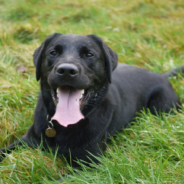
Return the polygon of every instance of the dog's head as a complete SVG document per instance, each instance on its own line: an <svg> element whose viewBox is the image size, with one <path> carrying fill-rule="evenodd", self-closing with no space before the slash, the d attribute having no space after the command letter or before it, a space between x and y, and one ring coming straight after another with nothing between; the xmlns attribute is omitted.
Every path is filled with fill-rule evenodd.
<svg viewBox="0 0 184 184"><path fill-rule="evenodd" d="M94 110L95 106L100 103L106 94L108 81L110 84L112 71L117 67L117 54L108 47L102 40L102 39L94 35L85 35L87 36L68 34L65 35L56 33L56 34L50 36L44 41L40 47L35 50L33 59L36 69L36 77L38 81L40 79L49 86L49 89L45 89L52 97L52 101L56 106L56 111L54 117L51 119L57 120L59 124L66 126L70 124L74 124Z"/></svg>

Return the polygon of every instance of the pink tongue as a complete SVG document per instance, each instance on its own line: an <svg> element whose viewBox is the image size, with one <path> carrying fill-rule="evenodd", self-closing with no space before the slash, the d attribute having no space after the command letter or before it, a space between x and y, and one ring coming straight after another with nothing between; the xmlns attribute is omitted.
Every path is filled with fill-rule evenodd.
<svg viewBox="0 0 184 184"><path fill-rule="evenodd" d="M52 116L52 120L56 120L59 124L65 127L69 126L67 125L75 124L81 120L82 119L84 119L84 117L81 112L80 109L80 104L79 100L81 95L81 90L79 90L63 89L59 88L58 91L58 99L59 101L56 108L56 111L53 117Z"/></svg>

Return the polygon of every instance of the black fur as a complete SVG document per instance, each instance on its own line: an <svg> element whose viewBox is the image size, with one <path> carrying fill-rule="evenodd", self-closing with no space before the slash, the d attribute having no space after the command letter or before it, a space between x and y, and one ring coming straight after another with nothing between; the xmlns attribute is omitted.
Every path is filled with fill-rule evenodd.
<svg viewBox="0 0 184 184"><path fill-rule="evenodd" d="M36 69L36 78L40 81L41 89L35 111L34 122L26 133L21 139L30 146L37 147L43 139L43 145L47 150L48 146L54 150L58 148L58 153L65 156L68 161L72 160L73 167L78 165L74 162L76 159L83 160L87 162L91 159L96 162L98 161L90 155L100 155L101 150L105 150L104 140L108 141L110 135L114 135L118 131L120 131L129 124L136 115L136 112L140 112L143 108L148 109L155 114L155 111L169 112L173 108L179 106L180 102L167 79L170 75L175 76L180 70L184 71L184 66L165 74L159 74L145 70L140 68L122 64L117 65L118 59L117 54L104 43L101 38L94 35L89 35L85 36L69 34L64 35L60 34L55 34L48 37L39 48L35 50L34 57L34 62ZM48 128L46 118L48 114L51 118L55 112L55 107L51 95L51 90L65 85L80 89L85 89L93 91L87 104L81 110L86 119L80 121L74 125L69 125L67 128L60 125L55 121L52 121L57 132L55 138L50 138L45 135L45 130ZM58 66L63 63L71 63L76 66L79 72L77 77L62 79L56 72ZM18 141L5 148L10 151L15 148L15 144L21 144L21 141ZM52 50L57 50L57 56L50 56ZM1 149L1 153L5 153L5 149ZM89 52L94 55L88 56Z"/></svg>

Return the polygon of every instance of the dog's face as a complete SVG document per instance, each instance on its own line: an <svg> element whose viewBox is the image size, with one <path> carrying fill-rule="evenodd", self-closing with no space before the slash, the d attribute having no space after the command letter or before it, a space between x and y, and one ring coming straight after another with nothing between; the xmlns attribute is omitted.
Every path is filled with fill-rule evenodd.
<svg viewBox="0 0 184 184"><path fill-rule="evenodd" d="M111 83L111 73L115 68L117 64L117 54L109 48L106 44L104 44L100 38L93 35L89 35L85 36L69 34L64 35L60 34L54 34L47 38L43 44L34 52L34 62L36 69L37 80L41 79L47 83L50 89L46 89L52 97L52 101L56 106L56 111L54 117L51 119L57 120L59 124L66 126L77 123L81 119L92 111L96 105L100 103L106 93L108 80Z"/></svg>

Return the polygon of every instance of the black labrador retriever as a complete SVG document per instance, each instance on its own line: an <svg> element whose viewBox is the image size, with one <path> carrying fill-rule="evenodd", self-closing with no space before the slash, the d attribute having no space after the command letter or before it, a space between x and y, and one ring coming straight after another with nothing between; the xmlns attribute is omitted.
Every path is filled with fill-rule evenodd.
<svg viewBox="0 0 184 184"><path fill-rule="evenodd" d="M180 102L176 94L173 90L167 78L170 76L176 76L180 70L184 73L184 66L175 69L165 74L159 74L135 67L124 64L117 65L118 59L117 54L102 41L102 39L94 35L86 35L86 36L70 34L65 35L56 33L48 37L34 53L34 64L36 68L36 78L40 81L41 89L35 111L34 122L24 136L19 140L0 150L2 154L8 152L24 142L30 146L36 148L42 143L45 150L49 147L54 150L57 149L59 154L64 155L68 162L72 161L73 166L77 166L75 160L79 159L89 163L91 161L98 162L92 155L100 155L101 151L106 149L105 142L109 142L109 137L120 131L130 123L136 115L139 112L144 108L145 110L149 109L153 114L160 112L168 112L173 108L179 108Z"/></svg>

